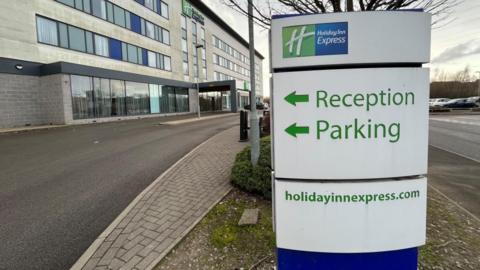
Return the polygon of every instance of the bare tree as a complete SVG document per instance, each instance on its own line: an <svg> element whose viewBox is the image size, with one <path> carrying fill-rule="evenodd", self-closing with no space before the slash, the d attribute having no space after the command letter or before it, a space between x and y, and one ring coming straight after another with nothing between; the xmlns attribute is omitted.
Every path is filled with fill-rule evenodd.
<svg viewBox="0 0 480 270"><path fill-rule="evenodd" d="M451 15L454 7L464 0L254 0L254 12L253 17L256 24L264 28L269 28L272 15L277 14L294 13L303 14L354 11L392 10L405 9L421 9L432 14L433 18L432 26L439 27L445 25L452 21ZM243 15L247 16L247 0L220 0L226 5Z"/></svg>

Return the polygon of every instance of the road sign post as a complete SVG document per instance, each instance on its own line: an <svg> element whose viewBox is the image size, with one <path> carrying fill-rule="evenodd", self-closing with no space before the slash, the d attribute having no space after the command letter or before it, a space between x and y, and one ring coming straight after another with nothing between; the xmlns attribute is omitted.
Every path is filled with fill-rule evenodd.
<svg viewBox="0 0 480 270"><path fill-rule="evenodd" d="M417 270L417 247L425 243L426 223L428 124L429 71L421 65L430 61L430 15L422 12L410 11L391 12L363 12L274 17L272 21L271 42L273 79L272 96L273 163L274 215L279 269L380 270Z"/></svg>

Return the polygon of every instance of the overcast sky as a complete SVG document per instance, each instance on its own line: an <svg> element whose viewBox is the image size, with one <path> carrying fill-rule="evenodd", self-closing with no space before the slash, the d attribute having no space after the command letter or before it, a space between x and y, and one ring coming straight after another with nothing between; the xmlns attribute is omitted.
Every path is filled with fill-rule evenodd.
<svg viewBox="0 0 480 270"><path fill-rule="evenodd" d="M468 65L473 73L480 70L480 0L464 0L464 2L458 5L454 10L452 17L453 21L445 26L432 30L432 39L431 56L432 64L430 65L432 78L437 70L443 70L449 73L454 73L465 68ZM231 9L221 4L221 0L204 0L204 2L248 41L248 27L247 18L240 15ZM269 95L269 85L268 32L256 26L255 37L255 46L257 50L265 56L263 73L264 77L264 84L263 89L265 97ZM479 77L478 72L474 76Z"/></svg>

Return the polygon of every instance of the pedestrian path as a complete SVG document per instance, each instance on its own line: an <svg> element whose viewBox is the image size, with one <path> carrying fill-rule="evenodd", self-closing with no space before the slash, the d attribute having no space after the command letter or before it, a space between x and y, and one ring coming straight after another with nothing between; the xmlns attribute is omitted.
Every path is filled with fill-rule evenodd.
<svg viewBox="0 0 480 270"><path fill-rule="evenodd" d="M218 134L203 143L177 162L159 177L132 202L122 213L97 239L72 268L85 270L94 269L151 269L186 235L231 188L229 181L230 173L235 156L247 144L238 142L238 125Z"/></svg>

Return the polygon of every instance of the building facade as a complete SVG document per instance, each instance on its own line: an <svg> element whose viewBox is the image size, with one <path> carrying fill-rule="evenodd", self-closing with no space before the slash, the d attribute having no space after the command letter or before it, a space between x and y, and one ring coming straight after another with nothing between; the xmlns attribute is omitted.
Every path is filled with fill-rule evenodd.
<svg viewBox="0 0 480 270"><path fill-rule="evenodd" d="M255 72L257 97L262 95L262 54L255 53L255 71L250 71L248 43L216 14L199 0L20 0L15 1L0 1L0 70L0 128L30 125L83 123L162 115L195 113L200 106L201 111L235 111L249 103L250 72Z"/></svg>

